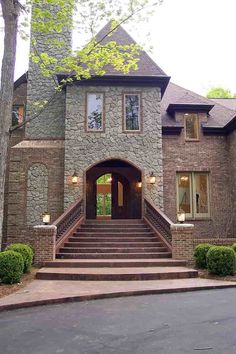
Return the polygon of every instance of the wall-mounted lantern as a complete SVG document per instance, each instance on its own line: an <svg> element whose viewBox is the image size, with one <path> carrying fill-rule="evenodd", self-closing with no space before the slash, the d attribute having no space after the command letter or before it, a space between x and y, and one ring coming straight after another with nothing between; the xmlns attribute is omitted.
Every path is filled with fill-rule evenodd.
<svg viewBox="0 0 236 354"><path fill-rule="evenodd" d="M149 178L149 183L151 184L155 184L156 182L156 178L153 172L151 172Z"/></svg>
<svg viewBox="0 0 236 354"><path fill-rule="evenodd" d="M73 185L77 185L78 183L78 175L75 170L71 178L71 180Z"/></svg>
<svg viewBox="0 0 236 354"><path fill-rule="evenodd" d="M184 211L179 211L177 214L177 219L179 223L184 223L186 218L186 215Z"/></svg>
<svg viewBox="0 0 236 354"><path fill-rule="evenodd" d="M138 188L142 188L142 182L140 181L139 180L137 184Z"/></svg>
<svg viewBox="0 0 236 354"><path fill-rule="evenodd" d="M42 219L43 219L43 223L44 225L48 225L50 222L51 216L49 212L45 212L44 214L43 212Z"/></svg>

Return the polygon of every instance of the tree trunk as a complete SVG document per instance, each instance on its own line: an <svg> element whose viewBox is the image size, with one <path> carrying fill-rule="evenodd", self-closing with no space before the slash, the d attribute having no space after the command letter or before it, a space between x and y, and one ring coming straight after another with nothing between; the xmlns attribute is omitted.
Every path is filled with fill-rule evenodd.
<svg viewBox="0 0 236 354"><path fill-rule="evenodd" d="M9 140L9 131L11 124L11 122L14 81L14 75L16 52L17 31L19 12L20 14L20 9L18 1L10 0L0 0L3 16L5 28L4 47L4 53L2 62L1 77L0 104L0 246L2 242L4 206L4 192L7 163Z"/></svg>

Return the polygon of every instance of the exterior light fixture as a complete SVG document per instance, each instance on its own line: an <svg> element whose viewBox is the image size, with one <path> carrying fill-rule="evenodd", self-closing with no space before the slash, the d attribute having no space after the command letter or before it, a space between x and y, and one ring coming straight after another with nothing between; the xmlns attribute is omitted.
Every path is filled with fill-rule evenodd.
<svg viewBox="0 0 236 354"><path fill-rule="evenodd" d="M43 219L43 223L44 225L48 225L50 222L51 216L49 212L45 212L44 214L43 212L42 219Z"/></svg>
<svg viewBox="0 0 236 354"><path fill-rule="evenodd" d="M149 183L151 184L155 184L156 180L156 178L153 172L151 172L149 178Z"/></svg>
<svg viewBox="0 0 236 354"><path fill-rule="evenodd" d="M76 172L75 170L72 176L72 180L71 178L72 182L72 184L75 185L77 185L78 181L78 176Z"/></svg>
<svg viewBox="0 0 236 354"><path fill-rule="evenodd" d="M139 180L137 184L138 188L142 188L142 182L140 181Z"/></svg>
<svg viewBox="0 0 236 354"><path fill-rule="evenodd" d="M188 182L189 178L188 176L181 176L180 179L182 182Z"/></svg>
<svg viewBox="0 0 236 354"><path fill-rule="evenodd" d="M177 214L177 219L179 223L184 223L185 221L186 216L184 211L179 211Z"/></svg>

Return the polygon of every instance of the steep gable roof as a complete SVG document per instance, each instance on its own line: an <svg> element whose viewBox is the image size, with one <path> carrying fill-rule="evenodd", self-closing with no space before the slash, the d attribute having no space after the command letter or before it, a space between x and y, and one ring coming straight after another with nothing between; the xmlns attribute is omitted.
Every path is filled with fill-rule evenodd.
<svg viewBox="0 0 236 354"><path fill-rule="evenodd" d="M105 75L140 76L149 76L153 77L162 76L167 76L163 70L155 63L145 51L141 50L139 55L138 68L137 70L132 70L127 74L117 72L114 68L108 67ZM111 30L111 21L100 30L96 36L96 40L102 44L106 44L111 41L115 41L119 45L123 45L138 44L134 40L126 31L120 24L117 29L109 35L107 35Z"/></svg>

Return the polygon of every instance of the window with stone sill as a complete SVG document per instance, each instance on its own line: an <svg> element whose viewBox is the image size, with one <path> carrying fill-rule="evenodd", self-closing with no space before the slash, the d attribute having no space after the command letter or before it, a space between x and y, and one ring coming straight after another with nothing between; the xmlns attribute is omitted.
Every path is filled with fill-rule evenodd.
<svg viewBox="0 0 236 354"><path fill-rule="evenodd" d="M188 141L198 141L199 139L199 118L197 113L185 113L184 116L185 135L185 140Z"/></svg>
<svg viewBox="0 0 236 354"><path fill-rule="evenodd" d="M177 173L177 212L184 211L187 219L193 219L210 218L209 188L209 173L203 172L184 172L182 173Z"/></svg>
<svg viewBox="0 0 236 354"><path fill-rule="evenodd" d="M141 130L141 102L140 104L141 99L140 94L136 93L125 93L123 98L124 102L124 113L123 111L124 117L124 127L123 127L125 132L140 132Z"/></svg>
<svg viewBox="0 0 236 354"><path fill-rule="evenodd" d="M104 108L103 110L104 102L104 94L102 93L96 92L98 93L87 93L86 115L86 129L87 131L96 132L103 131L104 129Z"/></svg>

